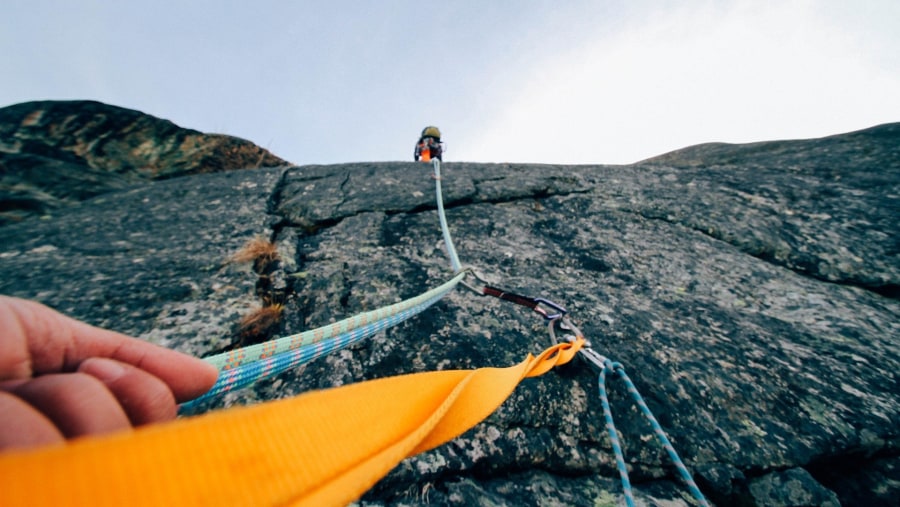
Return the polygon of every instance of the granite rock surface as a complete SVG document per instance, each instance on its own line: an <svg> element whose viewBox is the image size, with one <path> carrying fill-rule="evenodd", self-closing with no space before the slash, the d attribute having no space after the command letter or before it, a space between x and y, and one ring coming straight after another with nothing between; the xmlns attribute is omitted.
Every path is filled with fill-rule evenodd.
<svg viewBox="0 0 900 507"><path fill-rule="evenodd" d="M900 495L900 300L900 124L816 140L694 147L629 166L444 163L442 184L449 223L462 263L476 268L489 283L524 295L545 297L564 306L598 352L622 363L704 492L717 505L891 505ZM202 357L238 341L240 316L274 300L285 308L273 334L289 335L414 296L447 280L451 272L438 225L430 166L407 161L317 166L284 166L173 178L100 195L62 212L0 227L0 293L38 300L78 318ZM597 392L597 373L581 360L522 383L494 415L450 443L402 462L359 501L366 505L618 505L621 491ZM217 400L208 409L251 403L390 375L429 370L511 365L551 344L544 321L526 308L458 289L421 315L361 343ZM620 381L609 379L610 401L640 505L692 505L692 500ZM279 261L263 270L233 261L232 255L257 236L276 243Z"/></svg>

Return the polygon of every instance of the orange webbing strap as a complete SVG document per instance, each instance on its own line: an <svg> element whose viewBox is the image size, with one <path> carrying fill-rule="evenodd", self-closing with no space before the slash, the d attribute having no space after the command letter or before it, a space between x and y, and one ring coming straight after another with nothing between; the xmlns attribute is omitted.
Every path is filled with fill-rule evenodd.
<svg viewBox="0 0 900 507"><path fill-rule="evenodd" d="M431 449L463 433L494 411L524 377L541 375L556 365L568 362L585 342L581 341L559 344L512 367L426 372L374 380L247 407L230 409L109 436L88 438L32 451L0 453L0 506L115 505L302 505L307 506L344 505L358 498L405 457Z"/></svg>

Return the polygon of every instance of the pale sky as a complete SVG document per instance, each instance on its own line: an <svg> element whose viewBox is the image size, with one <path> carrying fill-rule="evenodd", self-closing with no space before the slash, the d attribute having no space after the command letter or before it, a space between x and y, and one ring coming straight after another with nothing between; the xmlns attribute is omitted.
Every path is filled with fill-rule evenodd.
<svg viewBox="0 0 900 507"><path fill-rule="evenodd" d="M628 164L675 149L705 142L740 142L821 137L900 120L900 0L667 1L663 0L529 1L293 1L157 0L151 1L5 0L0 19L0 107L31 100L92 99L145 112L197 130L243 137L296 164L411 160L413 145L424 125L439 125L446 141L445 161Z"/></svg>

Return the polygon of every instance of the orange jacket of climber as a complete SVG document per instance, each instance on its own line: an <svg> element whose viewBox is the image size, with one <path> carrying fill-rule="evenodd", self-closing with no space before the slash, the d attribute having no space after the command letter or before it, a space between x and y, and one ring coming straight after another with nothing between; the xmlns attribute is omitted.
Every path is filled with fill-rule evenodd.
<svg viewBox="0 0 900 507"><path fill-rule="evenodd" d="M415 147L414 154L414 160L427 162L434 158L442 161L442 146L440 130L434 126L429 126L424 128Z"/></svg>

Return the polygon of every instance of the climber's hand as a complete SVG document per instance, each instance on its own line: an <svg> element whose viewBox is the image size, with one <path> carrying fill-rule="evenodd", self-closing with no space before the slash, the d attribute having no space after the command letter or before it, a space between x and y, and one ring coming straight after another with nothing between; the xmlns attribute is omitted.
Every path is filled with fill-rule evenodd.
<svg viewBox="0 0 900 507"><path fill-rule="evenodd" d="M215 382L218 370L201 360L108 330L97 328L65 316L39 303L0 295L0 449L43 445L85 435L107 433L145 424L174 419L178 403L191 399L207 391Z"/></svg>

